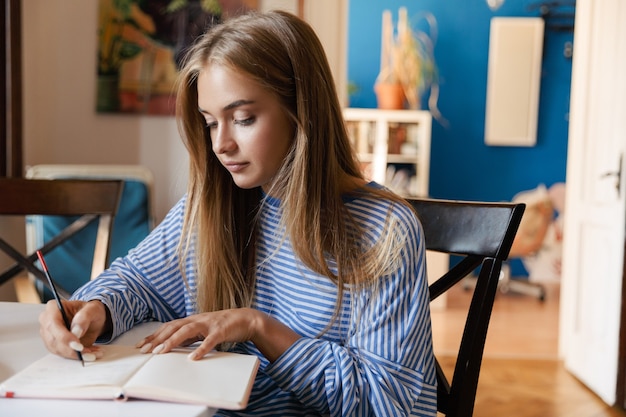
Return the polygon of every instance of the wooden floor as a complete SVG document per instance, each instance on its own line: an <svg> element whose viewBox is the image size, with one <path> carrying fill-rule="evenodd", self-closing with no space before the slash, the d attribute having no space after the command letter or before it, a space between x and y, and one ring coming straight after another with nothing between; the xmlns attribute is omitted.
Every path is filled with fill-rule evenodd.
<svg viewBox="0 0 626 417"><path fill-rule="evenodd" d="M625 417L626 413L613 409L607 405L564 369L562 362L558 360L558 286L549 286L544 303L532 297L509 293L498 293L486 342L474 413L476 417L516 416L523 417ZM446 309L433 309L432 314L435 351L445 372L450 374L453 364L453 353L457 347L465 317L463 312L469 302L471 291L466 291L460 284L449 292Z"/></svg>

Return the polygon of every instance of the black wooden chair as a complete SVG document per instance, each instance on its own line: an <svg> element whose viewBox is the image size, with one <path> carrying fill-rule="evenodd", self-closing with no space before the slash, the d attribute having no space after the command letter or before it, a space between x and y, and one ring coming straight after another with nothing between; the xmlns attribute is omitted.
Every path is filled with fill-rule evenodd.
<svg viewBox="0 0 626 417"><path fill-rule="evenodd" d="M437 405L438 411L448 417L467 417L472 416L486 337L502 264L507 258L525 208L525 204L475 202L422 199L411 199L410 202L416 210L424 229L426 248L432 251L447 253L461 259L447 272L429 285L431 302L444 293L465 277L477 271L478 275L451 379L447 379L437 359L437 370L438 392Z"/></svg>
<svg viewBox="0 0 626 417"><path fill-rule="evenodd" d="M87 276L85 280L93 278L107 267L109 254L110 242L114 216L116 215L124 183L120 180L52 180L0 178L0 216L52 215L57 216L77 216L76 220L54 237L39 248L44 255L77 234L93 221L99 219L97 234L93 251L94 255L92 266L91 277ZM0 285L26 270L36 279L48 287L46 276L36 265L37 256L34 252L26 255L8 243L6 239L0 238L0 251L5 253L17 263L0 273ZM53 272L53 276L60 282L54 282L60 294L65 298L70 295L62 283L63 271Z"/></svg>

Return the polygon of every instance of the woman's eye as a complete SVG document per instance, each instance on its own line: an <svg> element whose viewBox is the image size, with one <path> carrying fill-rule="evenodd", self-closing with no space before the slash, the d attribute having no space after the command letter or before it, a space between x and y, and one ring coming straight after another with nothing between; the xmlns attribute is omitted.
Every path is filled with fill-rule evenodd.
<svg viewBox="0 0 626 417"><path fill-rule="evenodd" d="M234 123L238 125L247 126L253 124L255 120L255 117L247 117L249 118L241 119L236 119L235 118Z"/></svg>
<svg viewBox="0 0 626 417"><path fill-rule="evenodd" d="M212 129L216 127L217 126L217 122L206 122L206 128L208 129Z"/></svg>

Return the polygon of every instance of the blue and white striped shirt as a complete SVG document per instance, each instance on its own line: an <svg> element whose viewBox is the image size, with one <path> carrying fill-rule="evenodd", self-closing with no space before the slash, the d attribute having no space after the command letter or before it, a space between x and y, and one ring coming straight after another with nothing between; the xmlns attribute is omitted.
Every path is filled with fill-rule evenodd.
<svg viewBox="0 0 626 417"><path fill-rule="evenodd" d="M269 197L261 212L257 249L257 276L253 307L272 316L302 336L275 363L269 363L251 342L236 344L235 351L259 356L261 363L247 409L237 413L221 411L217 415L292 416L397 416L436 416L436 378L433 353L427 282L425 276L425 256L422 230L413 212L405 206L393 204L390 215L396 236L403 243L398 267L381 277L376 292L361 290L356 294L345 293L338 318L327 332L318 335L327 326L335 310L337 288L328 278L312 272L294 255L289 238L280 230L280 201ZM190 288L184 285L176 250L181 234L185 201L184 197L149 236L125 257L117 259L99 278L86 284L74 294L74 299L100 299L111 310L114 338L137 323L150 320L166 321L195 314L193 301L196 287L196 275L193 269L193 249L184 263ZM373 244L388 227L389 201L365 197L346 200L348 209L365 234L364 247Z"/></svg>

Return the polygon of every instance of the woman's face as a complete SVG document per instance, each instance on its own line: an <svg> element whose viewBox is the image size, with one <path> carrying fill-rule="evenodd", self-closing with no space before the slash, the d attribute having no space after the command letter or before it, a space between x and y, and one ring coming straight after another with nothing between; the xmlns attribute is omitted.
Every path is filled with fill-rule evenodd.
<svg viewBox="0 0 626 417"><path fill-rule="evenodd" d="M277 97L241 73L220 65L210 65L199 73L197 85L199 110L205 119L209 129L213 151L221 163L231 174L236 185L245 189L261 186L267 192L285 157L292 143L293 137L293 128Z"/></svg>

